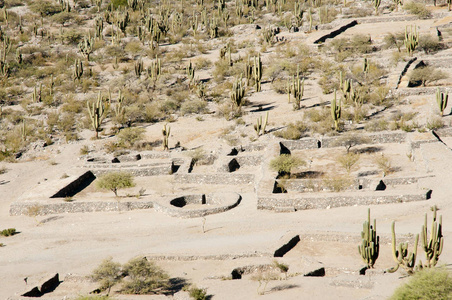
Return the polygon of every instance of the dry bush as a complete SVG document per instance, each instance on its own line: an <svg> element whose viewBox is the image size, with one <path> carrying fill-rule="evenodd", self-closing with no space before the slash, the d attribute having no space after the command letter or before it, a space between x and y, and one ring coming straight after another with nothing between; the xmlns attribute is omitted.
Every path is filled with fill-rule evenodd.
<svg viewBox="0 0 452 300"><path fill-rule="evenodd" d="M383 155L378 155L374 158L374 162L377 166L382 172L383 173L383 177L390 174L394 172L396 170L392 167L392 163L390 158L381 154Z"/></svg>
<svg viewBox="0 0 452 300"><path fill-rule="evenodd" d="M285 130L276 131L274 134L275 136L280 137L285 139L294 140L300 139L303 135L308 129L307 125L302 121L298 121L295 123L289 123L289 124Z"/></svg>
<svg viewBox="0 0 452 300"><path fill-rule="evenodd" d="M337 162L345 169L347 173L350 173L352 170L353 169L357 167L357 164L359 160L360 156L359 154L351 153L347 153L347 154L340 156L337 158Z"/></svg>
<svg viewBox="0 0 452 300"><path fill-rule="evenodd" d="M431 17L431 14L429 10L427 9L425 4L423 3L411 1L412 2L405 3L403 7L406 10L410 13L415 15L417 16L421 19L426 19Z"/></svg>
<svg viewBox="0 0 452 300"><path fill-rule="evenodd" d="M430 130L435 130L441 128L445 126L445 124L441 117L435 116L432 117L427 120L427 122L426 127Z"/></svg>
<svg viewBox="0 0 452 300"><path fill-rule="evenodd" d="M409 85L412 86L420 85L425 86L428 84L433 83L440 80L448 78L448 74L432 66L424 66L426 67L421 67L413 69L410 74Z"/></svg>

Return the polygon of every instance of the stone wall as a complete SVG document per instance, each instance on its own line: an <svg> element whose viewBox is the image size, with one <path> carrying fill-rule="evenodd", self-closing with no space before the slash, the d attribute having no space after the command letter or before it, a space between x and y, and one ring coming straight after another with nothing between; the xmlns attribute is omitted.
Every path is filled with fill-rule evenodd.
<svg viewBox="0 0 452 300"><path fill-rule="evenodd" d="M123 171L132 173L135 176L148 176L167 175L172 174L173 162L167 162L165 163L158 163L136 164L123 164L119 163L113 164L95 164L85 165L86 168L89 168L96 177L105 173Z"/></svg>
<svg viewBox="0 0 452 300"><path fill-rule="evenodd" d="M212 193L214 194L200 195L188 195L179 198L184 198L187 204L202 204L203 198L206 202L199 208L190 208L190 206L178 207L171 205L171 201L178 198L163 200L161 200L154 202L154 209L174 217L189 218L203 217L207 215L219 213L227 211L235 207L240 203L241 197L238 193Z"/></svg>
<svg viewBox="0 0 452 300"><path fill-rule="evenodd" d="M224 173L220 174L174 174L174 180L176 183L189 184L213 184L232 185L247 184L254 183L254 174L249 174Z"/></svg>
<svg viewBox="0 0 452 300"><path fill-rule="evenodd" d="M9 212L11 216L28 215L28 209L35 206L39 208L39 215L57 214L66 213L102 212L119 211L126 211L138 209L148 209L153 207L153 201L136 200L138 201L112 201L84 202L75 201L71 202L47 203L43 204L38 202L15 202L11 204Z"/></svg>
<svg viewBox="0 0 452 300"><path fill-rule="evenodd" d="M384 192L380 192L371 194L363 194L347 196L338 196L340 195L317 197L306 197L302 196L288 197L287 194L276 194L269 196L262 196L258 197L258 209L282 211L290 211L312 209L324 209L336 207L360 205L371 205L378 204L397 203L417 201L427 200L428 196L426 191L421 191L417 193L405 194L389 194Z"/></svg>

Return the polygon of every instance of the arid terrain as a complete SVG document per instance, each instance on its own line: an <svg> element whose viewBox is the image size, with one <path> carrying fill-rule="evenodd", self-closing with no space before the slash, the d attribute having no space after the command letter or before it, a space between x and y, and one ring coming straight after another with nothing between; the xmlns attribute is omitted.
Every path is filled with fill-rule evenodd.
<svg viewBox="0 0 452 300"><path fill-rule="evenodd" d="M452 114L445 98L452 83L452 15L446 3L380 1L218 1L50 1L4 0L0 12L0 230L15 228L16 234L0 238L0 299L15 299L59 273L60 284L52 291L43 295L41 299L82 299L100 286L89 275L106 258L122 264L136 257L145 257L163 269L170 277L171 288L163 294L133 295L120 293L120 285L113 286L109 299L191 299L184 285L206 289L211 299L386 299L410 277L402 266L395 274L386 271L397 264L393 259L391 225L394 220L397 242L408 242L411 252L427 213L429 233L434 208L442 218L443 250L437 266L452 264L452 176ZM374 267L359 275L365 264L357 250L369 207L380 239L379 255ZM134 186L118 190L118 196L96 184L104 174L122 170L133 175ZM295 159L287 170L275 162L279 158ZM425 261L423 243L419 242L417 260ZM274 263L289 266L285 275Z"/></svg>

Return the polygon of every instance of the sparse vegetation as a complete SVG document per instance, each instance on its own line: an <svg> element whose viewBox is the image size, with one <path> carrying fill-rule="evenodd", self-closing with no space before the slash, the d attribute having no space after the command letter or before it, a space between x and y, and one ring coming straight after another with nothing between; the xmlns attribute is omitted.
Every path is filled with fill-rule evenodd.
<svg viewBox="0 0 452 300"><path fill-rule="evenodd" d="M452 289L452 277L449 271L444 268L438 268L434 269L426 269L416 273L407 283L399 287L394 293L390 299L393 300L426 300L430 299L447 300L451 299Z"/></svg>
<svg viewBox="0 0 452 300"><path fill-rule="evenodd" d="M270 167L273 171L277 171L279 175L283 176L287 176L290 177L291 171L295 168L306 165L305 161L297 157L291 155L285 154L283 154L270 161Z"/></svg>
<svg viewBox="0 0 452 300"><path fill-rule="evenodd" d="M133 179L133 174L126 172L111 172L100 176L97 180L97 187L101 189L106 189L110 190L114 193L117 198L118 196L118 190L121 189L135 186Z"/></svg>
<svg viewBox="0 0 452 300"><path fill-rule="evenodd" d="M10 229L5 229L1 231L0 230L0 235L6 237L11 236L16 234L16 229L14 228L8 228Z"/></svg>

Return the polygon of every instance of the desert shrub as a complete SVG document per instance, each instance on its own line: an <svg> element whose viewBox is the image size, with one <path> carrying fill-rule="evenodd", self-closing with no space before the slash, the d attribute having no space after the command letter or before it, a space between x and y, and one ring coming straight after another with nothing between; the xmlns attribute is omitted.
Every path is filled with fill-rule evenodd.
<svg viewBox="0 0 452 300"><path fill-rule="evenodd" d="M53 21L60 24L64 27L65 24L76 20L77 19L77 15L71 12L64 11L53 15L52 17Z"/></svg>
<svg viewBox="0 0 452 300"><path fill-rule="evenodd" d="M207 290L202 288L199 288L195 286L191 286L188 290L189 295L192 299L197 300L204 300L208 299L207 296Z"/></svg>
<svg viewBox="0 0 452 300"><path fill-rule="evenodd" d="M402 32L398 32L400 33L394 33L396 34L390 33L386 34L383 41L384 43L383 47L384 49L388 49L394 47L398 48L398 52L401 52L401 48L404 44L404 33Z"/></svg>
<svg viewBox="0 0 452 300"><path fill-rule="evenodd" d="M119 6L124 7L128 7L128 1L126 0L111 0L110 2L114 9L117 9Z"/></svg>
<svg viewBox="0 0 452 300"><path fill-rule="evenodd" d="M444 127L444 122L440 117L436 116L432 117L433 118L428 119L426 126L429 130L435 130Z"/></svg>
<svg viewBox="0 0 452 300"><path fill-rule="evenodd" d="M73 29L69 29L62 32L64 33L59 37L65 42L65 43L75 45L79 43L83 36L83 34L79 31Z"/></svg>
<svg viewBox="0 0 452 300"><path fill-rule="evenodd" d="M7 237L16 234L16 229L14 228L8 228L10 229L5 229L1 231L0 230L0 235L3 236Z"/></svg>
<svg viewBox="0 0 452 300"><path fill-rule="evenodd" d="M346 133L337 138L333 143L334 146L344 146L346 150L348 154L350 150L354 146L367 143L370 141L368 137L355 133Z"/></svg>
<svg viewBox="0 0 452 300"><path fill-rule="evenodd" d="M141 45L141 43L136 41L130 41L125 47L124 49L125 51L134 55L135 55L142 50Z"/></svg>
<svg viewBox="0 0 452 300"><path fill-rule="evenodd" d="M120 189L136 186L133 180L133 175L128 172L111 172L100 176L97 181L97 187L101 189L106 189L110 190L114 192L115 196L118 196L116 192Z"/></svg>
<svg viewBox="0 0 452 300"><path fill-rule="evenodd" d="M426 86L427 84L435 82L443 79L448 78L448 75L444 72L435 68L436 67L430 66L427 66L423 67L416 68L410 72L409 86L415 86L421 84L422 86Z"/></svg>
<svg viewBox="0 0 452 300"><path fill-rule="evenodd" d="M168 289L170 285L169 282L169 276L160 268L145 258L136 258L130 260L123 268L124 272L128 279L124 281L123 287L120 293L131 294L158 294Z"/></svg>
<svg viewBox="0 0 452 300"><path fill-rule="evenodd" d="M198 148L189 152L188 153L187 155L191 158L194 164L202 164L206 163L206 154L203 148L201 147L199 148Z"/></svg>
<svg viewBox="0 0 452 300"><path fill-rule="evenodd" d="M61 10L61 6L54 4L49 1L37 1L29 5L29 9L33 12L37 13L43 16L46 16L53 15L60 12Z"/></svg>
<svg viewBox="0 0 452 300"><path fill-rule="evenodd" d="M108 294L111 288L122 279L123 275L122 269L120 264L112 261L112 258L108 258L103 261L92 273L91 278L95 281L100 283L100 290L108 290Z"/></svg>
<svg viewBox="0 0 452 300"><path fill-rule="evenodd" d="M298 167L307 165L306 164L306 162L302 159L291 155L285 154L283 154L275 158L270 161L270 169L271 169L278 172L278 174L283 176L285 175L290 176L291 170Z"/></svg>
<svg viewBox="0 0 452 300"><path fill-rule="evenodd" d="M428 300L432 299L439 300L448 300L452 299L452 277L449 271L443 268L434 268L430 269L426 268L414 274L407 283L401 286L395 291L390 300Z"/></svg>
<svg viewBox="0 0 452 300"><path fill-rule="evenodd" d="M143 138L145 131L143 128L133 127L131 128L126 128L120 131L118 135L117 134L119 146L120 145L124 147L131 147L137 142L141 141Z"/></svg>
<svg viewBox="0 0 452 300"><path fill-rule="evenodd" d="M442 49L443 45L439 42L438 37L436 37L432 35L421 35L419 39L419 47L417 48L421 49L427 54L433 53L438 51Z"/></svg>
<svg viewBox="0 0 452 300"><path fill-rule="evenodd" d="M159 107L159 106L156 102L152 102L151 104L146 105L144 119L145 117L145 122L152 122L150 123L156 122L162 118L163 116L162 112Z"/></svg>
<svg viewBox="0 0 452 300"><path fill-rule="evenodd" d="M348 172L346 173L350 173L353 168L356 167L359 160L359 154L351 153L347 153L347 154L340 156L337 158L337 162Z"/></svg>
<svg viewBox="0 0 452 300"><path fill-rule="evenodd" d="M426 7L424 3L422 3L411 1L412 2L405 3L404 8L406 10L410 13L415 15L422 19L426 19L431 17L431 13L430 12Z"/></svg>
<svg viewBox="0 0 452 300"><path fill-rule="evenodd" d="M201 114L206 112L207 104L206 102L198 99L194 99L196 100L191 100L183 102L180 109L181 113L185 115L186 114Z"/></svg>
<svg viewBox="0 0 452 300"><path fill-rule="evenodd" d="M336 192L340 192L348 188L352 184L352 180L350 177L346 176L341 176L336 174L323 179L322 181L324 186L329 190Z"/></svg>
<svg viewBox="0 0 452 300"><path fill-rule="evenodd" d="M289 123L286 129L281 131L278 131L274 132L275 136L280 137L285 139L294 140L300 139L302 136L308 129L305 123L301 121L297 121L296 123Z"/></svg>
<svg viewBox="0 0 452 300"><path fill-rule="evenodd" d="M257 289L258 294L261 295L265 294L266 289L268 282L269 282L273 280L278 280L280 279L280 275L274 270L270 269L265 271L260 270L255 274L253 275L251 279L257 281L258 281L259 285Z"/></svg>
<svg viewBox="0 0 452 300"><path fill-rule="evenodd" d="M372 45L371 47L372 42L371 37L367 35L361 34L355 34L357 35L353 35L352 40L351 38L350 45L351 47L355 53L363 54L372 52Z"/></svg>
<svg viewBox="0 0 452 300"><path fill-rule="evenodd" d="M374 158L374 162L381 171L382 171L384 177L385 176L394 172L394 168L392 167L392 163L390 159L382 154L383 155L378 155Z"/></svg>
<svg viewBox="0 0 452 300"><path fill-rule="evenodd" d="M367 131L374 132L387 130L389 125L387 120L383 118L381 118L379 119L373 120L369 122L365 125L365 130Z"/></svg>

